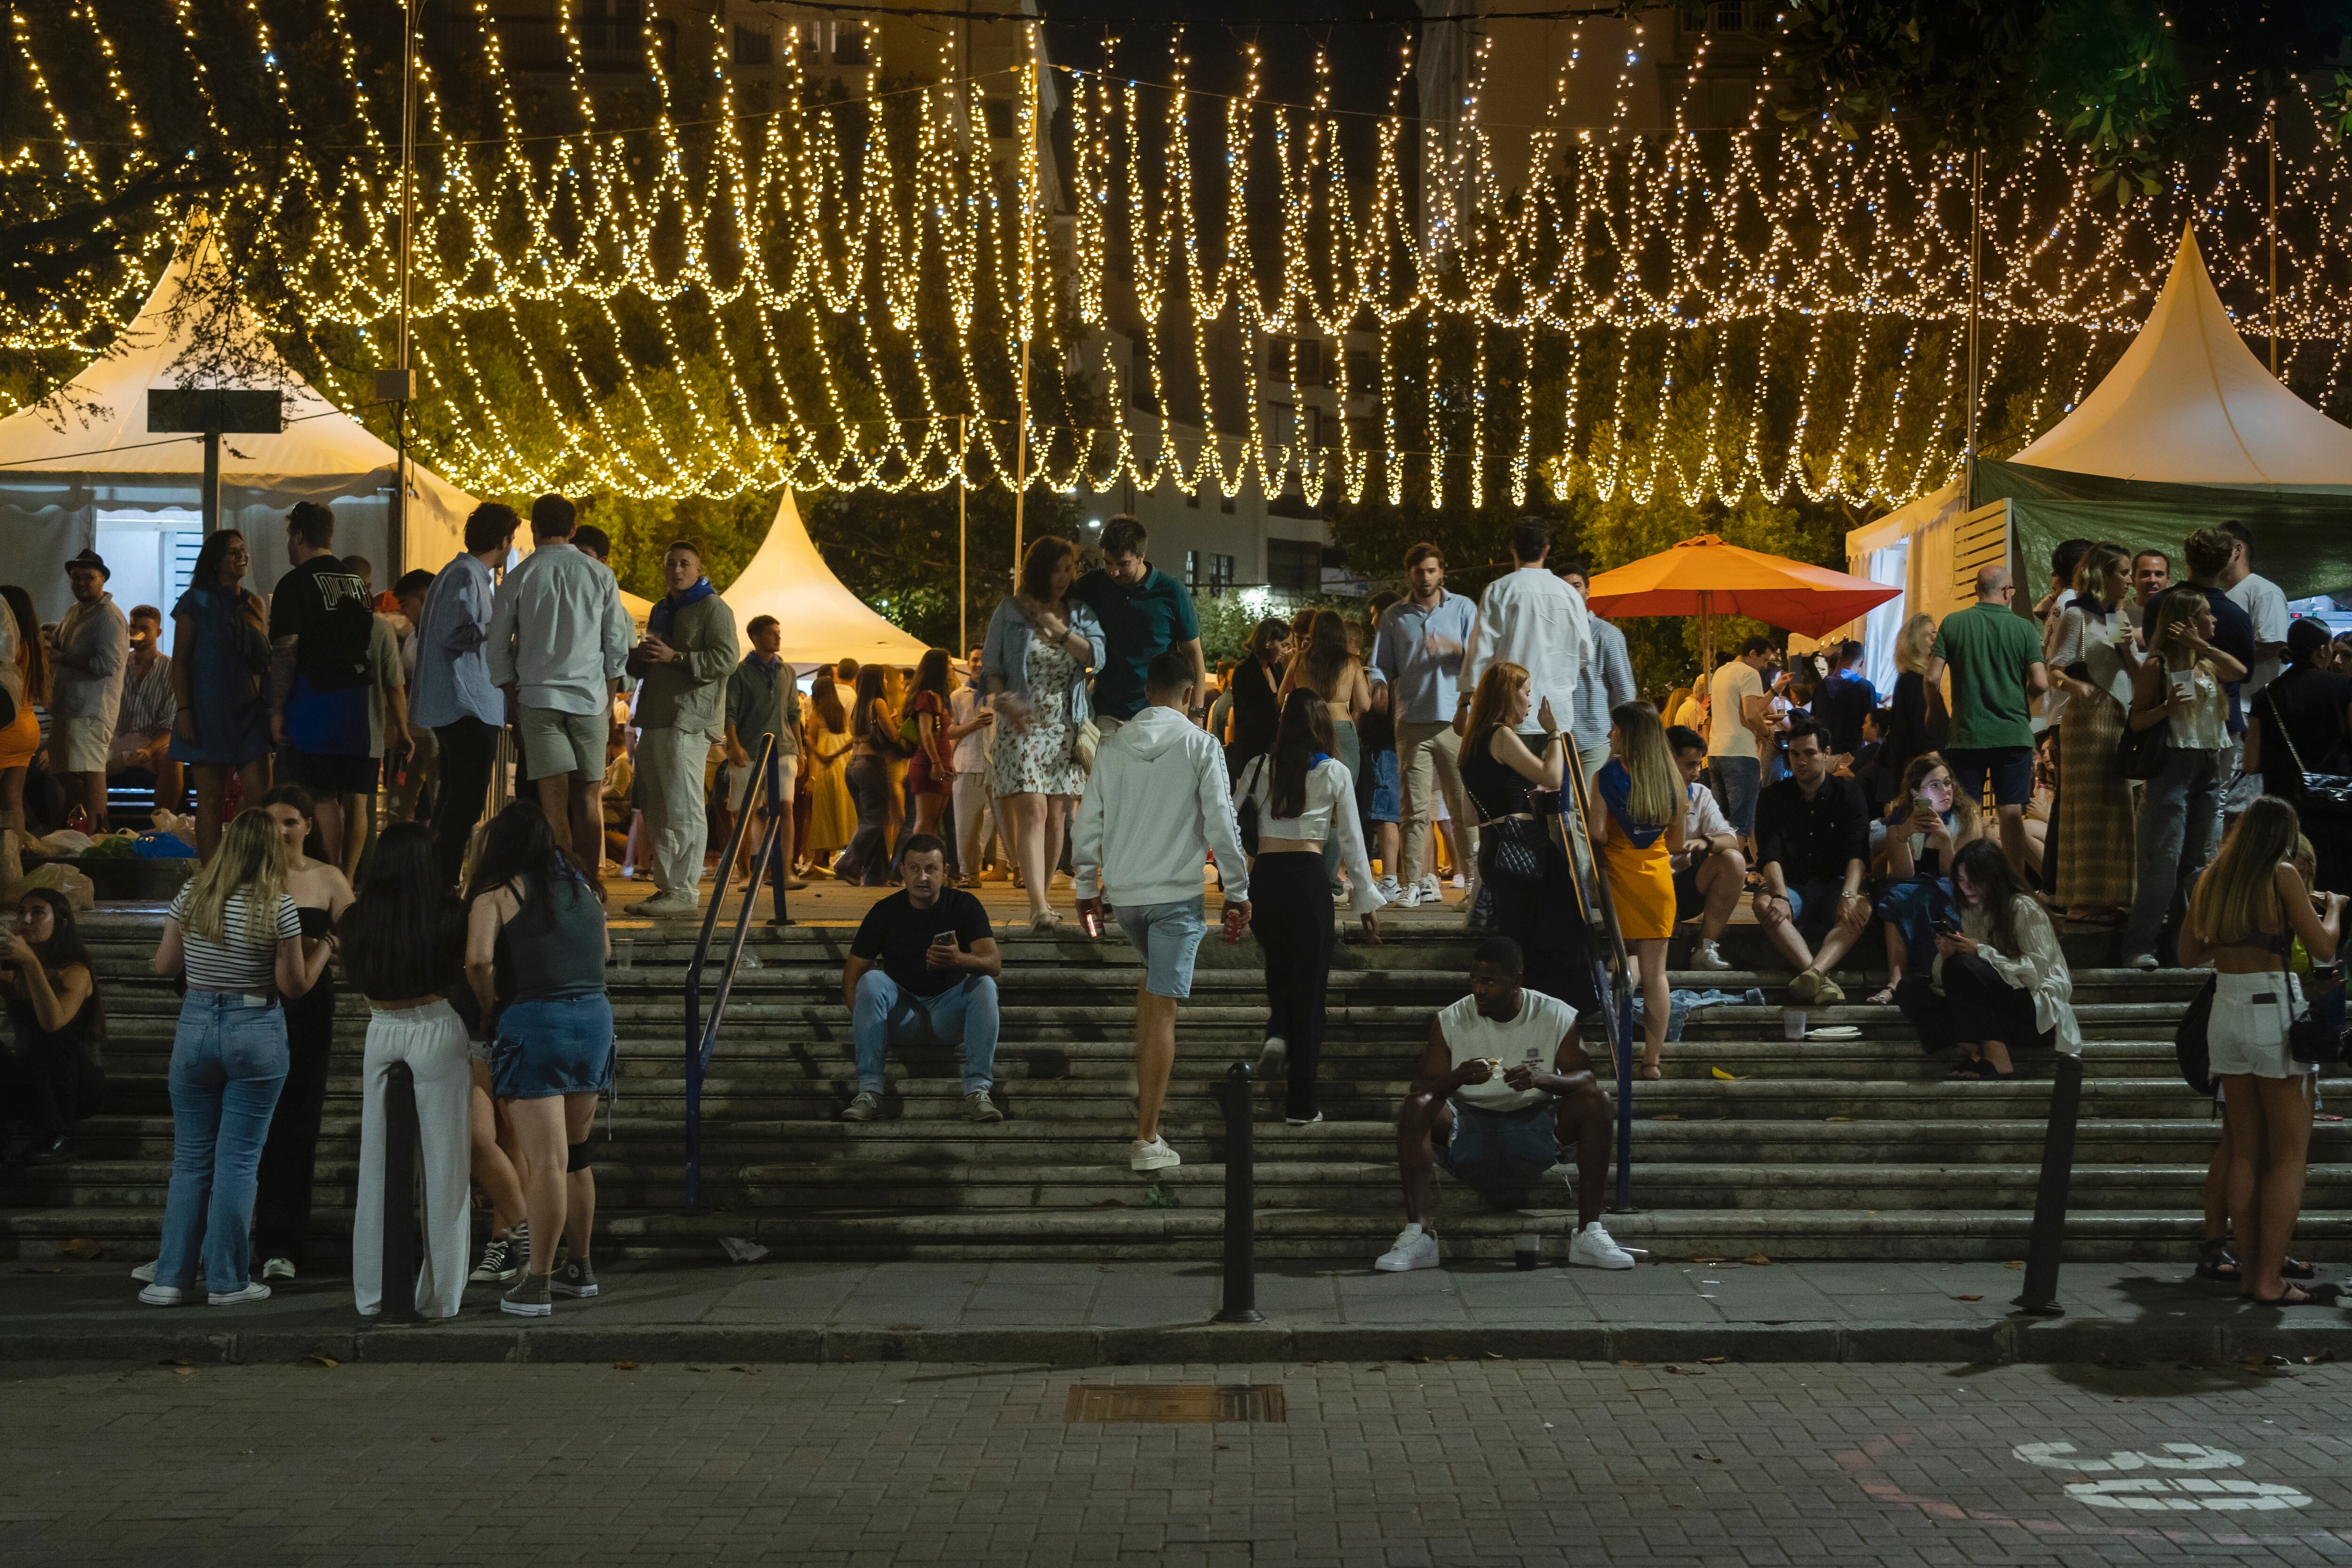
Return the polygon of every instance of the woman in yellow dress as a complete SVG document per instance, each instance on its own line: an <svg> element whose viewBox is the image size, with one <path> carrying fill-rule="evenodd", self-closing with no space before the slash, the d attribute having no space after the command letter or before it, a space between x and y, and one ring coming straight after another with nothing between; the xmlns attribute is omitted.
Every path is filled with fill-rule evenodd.
<svg viewBox="0 0 2352 1568"><path fill-rule="evenodd" d="M1665 953L1675 923L1676 903L1670 858L1683 845L1686 806L1683 784L1655 709L1635 700L1612 710L1611 760L1596 775L1595 791L1605 809L1596 813L1594 825L1618 928L1636 968L1643 1000L1644 1046L1638 1076L1650 1080L1662 1077L1661 1061L1670 1011Z"/></svg>
<svg viewBox="0 0 2352 1568"><path fill-rule="evenodd" d="M824 871L823 858L846 847L856 829L856 812L845 778L845 759L854 746L847 711L829 670L821 670L813 683L802 752L804 766L810 770L810 815L806 831L801 841L811 870Z"/></svg>

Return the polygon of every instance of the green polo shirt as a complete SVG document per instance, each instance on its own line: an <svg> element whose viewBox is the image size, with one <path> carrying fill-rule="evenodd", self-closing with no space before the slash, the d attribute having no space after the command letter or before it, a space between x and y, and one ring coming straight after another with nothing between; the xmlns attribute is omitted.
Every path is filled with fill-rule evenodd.
<svg viewBox="0 0 2352 1568"><path fill-rule="evenodd" d="M1948 750L2030 749L2033 742L2027 687L2029 667L2043 659L2036 624L2004 605L1979 602L1943 619L1931 655L1946 661L1951 671L1952 698Z"/></svg>
<svg viewBox="0 0 2352 1568"><path fill-rule="evenodd" d="M1075 582L1069 595L1092 608L1103 628L1106 651L1093 688L1094 709L1099 715L1122 721L1132 718L1147 705L1144 678L1152 658L1200 637L1197 615L1191 592L1181 582L1152 567L1139 584L1121 584L1098 568Z"/></svg>

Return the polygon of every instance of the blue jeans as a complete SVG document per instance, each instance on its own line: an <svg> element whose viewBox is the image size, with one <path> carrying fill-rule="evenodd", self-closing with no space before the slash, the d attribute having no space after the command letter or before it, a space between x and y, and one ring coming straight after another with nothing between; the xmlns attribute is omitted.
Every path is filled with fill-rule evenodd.
<svg viewBox="0 0 2352 1568"><path fill-rule="evenodd" d="M2185 900L2214 851L2220 836L2221 792L2228 782L2221 765L2227 752L2175 747L2168 750L2158 773L2146 784L2138 820L2138 858L2136 896L2120 943L2123 961L2153 955L2177 892Z"/></svg>
<svg viewBox="0 0 2352 1568"><path fill-rule="evenodd" d="M255 1005L243 994L190 991L183 1002L167 1072L174 1121L174 1148L154 1283L192 1289L200 1258L206 1288L216 1294L241 1290L250 1279L249 1228L256 1202L260 1153L290 1059L282 1007Z"/></svg>
<svg viewBox="0 0 2352 1568"><path fill-rule="evenodd" d="M1717 755L1707 759L1719 787L1718 792L1727 816L1734 831L1742 837L1753 834L1757 803L1761 785L1761 765L1757 759Z"/></svg>
<svg viewBox="0 0 2352 1568"><path fill-rule="evenodd" d="M919 1040L963 1047L962 1090L967 1094L990 1089L1000 1030L998 990L993 977L972 975L941 994L926 997L905 992L878 967L859 977L853 1011L852 1035L861 1091L879 1094L884 1087L885 1050L892 1041Z"/></svg>

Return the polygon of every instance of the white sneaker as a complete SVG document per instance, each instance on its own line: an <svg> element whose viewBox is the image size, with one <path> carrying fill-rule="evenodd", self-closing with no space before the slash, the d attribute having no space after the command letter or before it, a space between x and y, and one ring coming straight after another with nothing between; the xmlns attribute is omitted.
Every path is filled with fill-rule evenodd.
<svg viewBox="0 0 2352 1568"><path fill-rule="evenodd" d="M1421 903L1443 903L1443 890L1437 875L1433 871L1424 874L1417 888ZM1457 878L1456 886L1460 885Z"/></svg>
<svg viewBox="0 0 2352 1568"><path fill-rule="evenodd" d="M1129 1167L1136 1172L1151 1172L1174 1168L1181 1164L1181 1156L1168 1144L1163 1137L1156 1137L1150 1142L1135 1141Z"/></svg>
<svg viewBox="0 0 2352 1568"><path fill-rule="evenodd" d="M1305 1118L1286 1117L1286 1125L1290 1128L1300 1128L1320 1123L1325 1120L1322 1114L1318 1111L1312 1116Z"/></svg>
<svg viewBox="0 0 2352 1568"><path fill-rule="evenodd" d="M228 1292L210 1292L207 1297L208 1304L214 1306L237 1305L261 1301L269 1299L272 1293L268 1286L257 1282L249 1282L239 1289Z"/></svg>
<svg viewBox="0 0 2352 1568"><path fill-rule="evenodd" d="M1378 890L1391 904L1402 903L1405 894L1393 875L1383 875L1376 883Z"/></svg>
<svg viewBox="0 0 2352 1568"><path fill-rule="evenodd" d="M180 1288L149 1284L138 1294L138 1300L144 1304L159 1307L176 1307L182 1303L184 1293Z"/></svg>
<svg viewBox="0 0 2352 1568"><path fill-rule="evenodd" d="M680 893L663 893L629 906L627 913L648 918L668 918L692 915L698 911L699 906L696 898Z"/></svg>
<svg viewBox="0 0 2352 1568"><path fill-rule="evenodd" d="M1265 1040L1256 1069L1256 1077L1259 1081L1268 1081L1286 1072L1286 1042L1282 1037L1269 1037Z"/></svg>
<svg viewBox="0 0 2352 1568"><path fill-rule="evenodd" d="M282 1258L271 1258L265 1261L260 1271L262 1279L267 1280L279 1279L293 1280L297 1276L295 1266L289 1259Z"/></svg>
<svg viewBox="0 0 2352 1568"><path fill-rule="evenodd" d="M843 1121L869 1121L878 1119L882 1110L881 1097L875 1092L860 1090L842 1112Z"/></svg>
<svg viewBox="0 0 2352 1568"><path fill-rule="evenodd" d="M152 1259L135 1267L131 1272L131 1277L135 1280L144 1283L152 1283L154 1279L157 1259Z"/></svg>
<svg viewBox="0 0 2352 1568"><path fill-rule="evenodd" d="M1389 895L1392 908L1412 909L1420 907L1426 900L1419 885L1415 884L1409 887L1401 887L1393 893Z"/></svg>
<svg viewBox="0 0 2352 1568"><path fill-rule="evenodd" d="M1402 1229L1390 1249L1376 1260L1374 1267L1378 1271L1399 1272L1438 1267L1441 1261L1440 1245L1436 1235L1427 1233L1418 1222L1409 1224Z"/></svg>
<svg viewBox="0 0 2352 1568"><path fill-rule="evenodd" d="M1568 1251L1568 1262L1572 1266L1617 1270L1630 1269L1635 1267L1635 1259L1617 1244L1598 1220L1573 1233Z"/></svg>
<svg viewBox="0 0 2352 1568"><path fill-rule="evenodd" d="M1722 971L1730 969L1733 965L1720 953L1717 942L1714 940L1702 937L1696 942L1691 960L1693 968L1703 970Z"/></svg>

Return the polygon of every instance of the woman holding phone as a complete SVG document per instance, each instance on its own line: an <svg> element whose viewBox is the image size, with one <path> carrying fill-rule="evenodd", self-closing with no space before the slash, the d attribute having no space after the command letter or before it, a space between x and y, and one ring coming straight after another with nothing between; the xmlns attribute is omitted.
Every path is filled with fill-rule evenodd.
<svg viewBox="0 0 2352 1568"><path fill-rule="evenodd" d="M1872 1005L1904 1004L1906 984L1923 992L1928 985L1935 921L1950 914L1950 872L1958 850L1984 835L1985 827L1980 808L1958 792L1950 770L1937 752L1929 752L1913 759L1885 819L1887 879L1875 900L1874 910L1885 927L1888 980L1886 985L1866 999ZM1948 1029L1937 1021L1934 1034L1948 1038Z"/></svg>
<svg viewBox="0 0 2352 1568"><path fill-rule="evenodd" d="M1951 884L1958 915L1937 924L1935 975L1954 1033L1969 1058L1948 1076L1963 1080L2015 1079L2011 1047L2025 1044L2078 1048L2081 1039L2071 1000L2071 974L2051 920L2011 866L1996 839L1979 838L1957 853Z"/></svg>
<svg viewBox="0 0 2352 1568"><path fill-rule="evenodd" d="M2167 729L2165 755L2157 774L2147 781L2139 816L2137 887L2121 945L2126 967L2158 968L2158 940L2177 888L2212 859L2221 812L2221 764L2229 750L2227 683L2244 680L2248 672L2239 659L2211 645L2217 622L2201 589L2185 584L2168 590L2148 608L2147 636L2150 655L2136 671L2129 728L2137 732L2161 725Z"/></svg>

